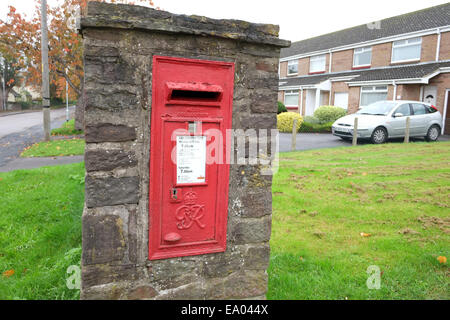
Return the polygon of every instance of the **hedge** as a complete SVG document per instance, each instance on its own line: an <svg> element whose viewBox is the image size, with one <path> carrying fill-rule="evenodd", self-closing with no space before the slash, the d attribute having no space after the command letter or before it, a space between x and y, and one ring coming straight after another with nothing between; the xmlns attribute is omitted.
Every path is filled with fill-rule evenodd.
<svg viewBox="0 0 450 320"><path fill-rule="evenodd" d="M294 112L284 112L277 115L277 127L280 132L290 133L292 132L294 119L297 119L297 131L299 130L302 124L303 120L302 116L298 113Z"/></svg>

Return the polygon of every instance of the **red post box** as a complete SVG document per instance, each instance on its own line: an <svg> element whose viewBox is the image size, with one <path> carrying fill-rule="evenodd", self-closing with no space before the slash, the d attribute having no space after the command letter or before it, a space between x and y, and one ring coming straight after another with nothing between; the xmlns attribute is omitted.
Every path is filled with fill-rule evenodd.
<svg viewBox="0 0 450 320"><path fill-rule="evenodd" d="M219 161L210 161L209 145L217 142L217 131L225 138L227 129L231 129L234 76L234 63L154 56L153 61L150 167L149 202L149 260L195 255L225 251L226 244L229 176L229 164ZM211 151L226 154L225 143L219 143L221 150Z"/></svg>

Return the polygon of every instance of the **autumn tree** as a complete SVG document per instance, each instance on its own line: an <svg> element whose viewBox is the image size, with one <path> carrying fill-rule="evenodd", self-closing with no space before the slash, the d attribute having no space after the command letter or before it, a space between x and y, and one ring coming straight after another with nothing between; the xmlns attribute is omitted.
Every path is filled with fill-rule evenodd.
<svg viewBox="0 0 450 320"><path fill-rule="evenodd" d="M72 99L78 99L77 115L78 120L82 119L82 113L84 109L83 88L84 78L82 55L82 40L75 27L75 18L84 13L88 0L61 0L60 5L56 7L48 6L47 13L49 21L48 28L49 50L49 66L52 85L56 86L56 92L62 96L66 80L70 86L69 95ZM17 60L17 66L24 71L27 85L40 88L41 84L41 60L40 43L41 39L40 30L40 0L35 0L35 14L29 19L17 12L13 6L9 6L10 10L5 21L0 20L0 52L5 52ZM95 0L103 2L118 2L132 4L143 4L154 6L152 0L125 1L107 0ZM76 122L80 127L80 121Z"/></svg>
<svg viewBox="0 0 450 320"><path fill-rule="evenodd" d="M0 52L0 85L1 89L0 96L0 103L3 108L3 101L7 102L8 96L12 92L16 95L18 94L14 91L14 87L20 84L21 79L20 74L20 69L15 58L10 57ZM4 85L4 92L3 89L3 83Z"/></svg>

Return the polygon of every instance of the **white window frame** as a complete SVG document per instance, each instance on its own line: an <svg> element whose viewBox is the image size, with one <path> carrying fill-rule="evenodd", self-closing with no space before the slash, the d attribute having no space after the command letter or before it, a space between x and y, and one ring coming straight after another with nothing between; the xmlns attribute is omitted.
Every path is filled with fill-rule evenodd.
<svg viewBox="0 0 450 320"><path fill-rule="evenodd" d="M309 69L309 73L313 73L324 72L326 69L326 54L321 54L323 55L311 56L310 58ZM316 62L318 60L322 60L323 58L323 69L319 70L312 70L311 67L312 62Z"/></svg>
<svg viewBox="0 0 450 320"><path fill-rule="evenodd" d="M371 66L372 58L372 47L370 46L371 47L366 47L356 48L354 49L353 62L353 67L357 68L358 67L366 67ZM371 53L370 62L369 64L357 65L355 65L356 58L355 60L355 58L357 54L366 53L366 52L370 52Z"/></svg>
<svg viewBox="0 0 450 320"><path fill-rule="evenodd" d="M395 41L392 43L391 62L392 63L398 63L414 61L418 61L421 59L422 47L422 37L416 37L412 38ZM419 43L420 45L419 55L418 58L409 59L401 60L394 60L394 50L397 48L402 48L410 46L414 46L418 45ZM411 43L409 42L415 40L419 40Z"/></svg>
<svg viewBox="0 0 450 320"><path fill-rule="evenodd" d="M360 98L359 102L360 107L365 107L365 105L362 105L362 94L365 93L386 93L386 97L388 94L388 88L387 84L386 86L382 85L384 86L362 86L360 90ZM365 89L369 89L367 88L371 88L371 90L362 90Z"/></svg>
<svg viewBox="0 0 450 320"><path fill-rule="evenodd" d="M286 90L284 93L284 103L286 107L298 107L299 97L299 91L297 90ZM293 105L290 105L286 104L286 96L288 95L292 96L297 95L297 104Z"/></svg>
<svg viewBox="0 0 450 320"><path fill-rule="evenodd" d="M298 75L298 61L299 63L298 59L293 59L295 60L288 60L287 67L287 75L289 76L294 75ZM296 64L297 66L297 72L293 73L289 73L289 65L292 64Z"/></svg>

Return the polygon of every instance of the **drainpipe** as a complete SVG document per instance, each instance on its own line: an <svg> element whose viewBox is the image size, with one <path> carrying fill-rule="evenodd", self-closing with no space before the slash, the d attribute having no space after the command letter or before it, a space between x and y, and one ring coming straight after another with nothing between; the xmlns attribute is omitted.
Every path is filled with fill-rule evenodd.
<svg viewBox="0 0 450 320"><path fill-rule="evenodd" d="M329 52L330 56L329 63L329 71L327 72L331 73L332 67L332 52L330 48Z"/></svg>
<svg viewBox="0 0 450 320"><path fill-rule="evenodd" d="M397 99L397 83L396 85L395 81L393 81L394 90L393 97L393 101L396 101Z"/></svg>
<svg viewBox="0 0 450 320"><path fill-rule="evenodd" d="M303 88L300 88L301 91L300 96L300 115L304 114L303 113Z"/></svg>
<svg viewBox="0 0 450 320"><path fill-rule="evenodd" d="M436 59L434 60L439 61L439 56L441 41L441 30L439 27L437 30L438 37L437 41L436 54Z"/></svg>

